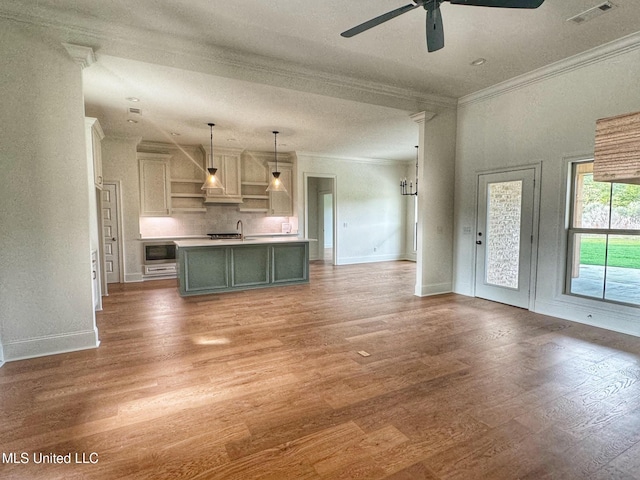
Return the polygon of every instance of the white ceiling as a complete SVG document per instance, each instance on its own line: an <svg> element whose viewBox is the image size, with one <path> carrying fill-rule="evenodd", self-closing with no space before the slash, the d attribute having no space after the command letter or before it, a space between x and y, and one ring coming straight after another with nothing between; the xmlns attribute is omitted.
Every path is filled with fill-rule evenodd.
<svg viewBox="0 0 640 480"><path fill-rule="evenodd" d="M565 20L604 0L547 0L537 10L505 9L442 4L446 47L428 54L425 43L425 11L419 8L348 40L338 34L364 21L405 4L408 0L313 1L275 0L135 0L3 0L0 15L47 26L62 41L90 46L96 51L97 63L84 70L86 113L99 117L107 134L140 136L150 141L174 141L187 144L208 143L210 121L215 123L214 144L262 151L272 149L274 128L282 132L278 139L282 149L334 156L399 160L413 159L418 129L408 115L427 108L434 111L455 104L455 99L637 32L640 20L639 0L611 0L617 8L580 26ZM126 123L128 106L143 109L139 124ZM469 64L479 56L488 60L483 66L474 67ZM134 96L141 100L134 105L125 98Z"/></svg>

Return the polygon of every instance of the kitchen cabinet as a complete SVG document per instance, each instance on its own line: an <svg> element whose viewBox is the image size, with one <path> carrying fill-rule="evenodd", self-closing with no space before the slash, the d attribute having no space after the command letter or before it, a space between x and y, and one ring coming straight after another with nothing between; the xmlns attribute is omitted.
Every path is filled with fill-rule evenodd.
<svg viewBox="0 0 640 480"><path fill-rule="evenodd" d="M140 216L169 216L171 212L170 181L170 163L171 155L151 153L138 153L139 169L140 195Z"/></svg>
<svg viewBox="0 0 640 480"><path fill-rule="evenodd" d="M294 238L279 238L281 239L209 240L188 240L176 241L178 248L178 285L181 296L197 295L305 283L309 283L309 240Z"/></svg>
<svg viewBox="0 0 640 480"><path fill-rule="evenodd" d="M242 203L241 178L241 154L242 150L238 149L232 149L214 148L214 165L217 170L216 174L223 187L222 189L207 189L204 200L204 204L238 204ZM202 145L202 147L205 152L205 159L209 158L210 152L210 147ZM206 160L205 161L205 166L209 166Z"/></svg>
<svg viewBox="0 0 640 480"><path fill-rule="evenodd" d="M284 153L278 156L285 162L278 161L278 169L281 173L280 178L286 188L287 192L266 192L267 188L272 179L272 173L275 169L275 162L271 161L273 157L273 153L257 152L244 152L242 159L242 193L243 203L239 210L245 212L262 212L270 216L293 216L293 154Z"/></svg>
<svg viewBox="0 0 640 480"><path fill-rule="evenodd" d="M205 180L204 175L204 152L200 147L184 145L178 149L173 147L165 153L171 154L170 167L170 198L171 214L192 213L203 213L207 211L204 202L205 194L201 187Z"/></svg>
<svg viewBox="0 0 640 480"><path fill-rule="evenodd" d="M280 173L280 179L286 191L273 191L269 192L269 207L268 214L271 216L293 216L293 194L292 189L293 181L293 164L278 162L277 168ZM276 166L274 162L269 162L270 182Z"/></svg>
<svg viewBox="0 0 640 480"><path fill-rule="evenodd" d="M87 157L93 166L93 174L95 186L101 190L103 186L102 161L101 141L104 139L104 133L97 118L85 117L85 132L87 152Z"/></svg>

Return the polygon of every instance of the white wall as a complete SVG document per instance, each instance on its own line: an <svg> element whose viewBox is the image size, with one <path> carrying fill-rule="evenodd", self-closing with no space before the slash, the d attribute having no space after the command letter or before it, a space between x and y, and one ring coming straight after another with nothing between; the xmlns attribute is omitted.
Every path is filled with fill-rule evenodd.
<svg viewBox="0 0 640 480"><path fill-rule="evenodd" d="M478 172L510 166L542 163L540 216L535 311L615 330L640 335L639 309L582 299L562 294L566 243L565 231L566 164L572 156L593 154L595 123L598 118L640 110L640 50L637 46L615 55L609 55L557 74L547 75L543 80L527 82L525 86L482 98L480 94L459 103L458 122L455 196L456 203L455 246L455 291L467 295L473 295L475 235L463 232L467 226L475 233L476 176Z"/></svg>
<svg viewBox="0 0 640 480"><path fill-rule="evenodd" d="M334 200L336 204L337 241L336 248L338 264L363 263L401 259L405 257L406 203L404 197L400 196L399 182L405 175L405 162L359 161L320 157L298 154L296 201L301 229L304 224L304 175L327 174L336 176L336 190Z"/></svg>
<svg viewBox="0 0 640 480"><path fill-rule="evenodd" d="M0 256L0 333L5 361L97 346L92 297L89 224L90 220L88 178L89 172L86 155L84 114L81 71L60 43L51 41L37 30L8 20L0 20L0 123L2 127L2 140L0 144L0 206L1 243Z"/></svg>

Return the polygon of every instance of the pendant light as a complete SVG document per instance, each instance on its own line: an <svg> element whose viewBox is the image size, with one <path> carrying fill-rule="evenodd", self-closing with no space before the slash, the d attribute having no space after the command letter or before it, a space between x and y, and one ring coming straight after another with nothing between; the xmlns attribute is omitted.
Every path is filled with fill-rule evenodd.
<svg viewBox="0 0 640 480"><path fill-rule="evenodd" d="M278 171L277 160L277 139L278 131L273 131L274 137L274 149L275 165L275 169L272 173L273 178L266 191L271 192L287 192L287 191L283 183L280 179L280 172Z"/></svg>
<svg viewBox="0 0 640 480"><path fill-rule="evenodd" d="M216 175L217 170L214 166L213 138L213 127L216 125L213 123L208 123L211 132L210 137L210 153L207 164L208 164L207 171L208 171L207 178L205 182L201 188L202 190L213 189L224 189L217 176Z"/></svg>

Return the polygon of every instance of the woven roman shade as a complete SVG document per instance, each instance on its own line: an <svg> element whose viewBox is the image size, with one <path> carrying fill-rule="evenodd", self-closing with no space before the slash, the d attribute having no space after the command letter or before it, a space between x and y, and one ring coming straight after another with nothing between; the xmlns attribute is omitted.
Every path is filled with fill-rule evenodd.
<svg viewBox="0 0 640 480"><path fill-rule="evenodd" d="M640 112L600 119L596 123L595 148L593 175L596 181L640 184Z"/></svg>

